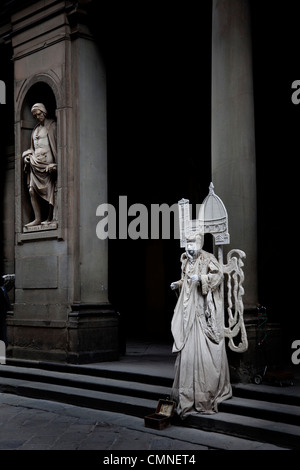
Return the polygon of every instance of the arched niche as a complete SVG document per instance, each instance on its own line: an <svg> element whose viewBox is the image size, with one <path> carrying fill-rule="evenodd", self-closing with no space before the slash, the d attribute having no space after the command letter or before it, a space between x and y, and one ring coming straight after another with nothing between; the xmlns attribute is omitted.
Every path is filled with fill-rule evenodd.
<svg viewBox="0 0 300 470"><path fill-rule="evenodd" d="M44 103L48 113L47 117L56 120L56 113L57 105L55 95L50 85L42 81L40 81L35 83L30 87L25 96L21 108L20 115L21 133L20 138L21 154L31 146L31 137L32 131L37 122L31 112L32 106L36 103ZM21 193L22 205L21 203L22 212L21 216L23 226L32 220L34 216L29 196L27 180L27 173L22 171L22 189ZM41 199L42 206L43 218L47 218L48 205ZM22 164L22 169L23 171L23 162Z"/></svg>

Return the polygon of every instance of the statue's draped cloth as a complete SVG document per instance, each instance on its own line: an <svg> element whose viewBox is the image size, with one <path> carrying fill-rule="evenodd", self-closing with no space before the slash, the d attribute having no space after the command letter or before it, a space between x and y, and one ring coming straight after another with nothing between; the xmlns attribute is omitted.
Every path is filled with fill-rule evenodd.
<svg viewBox="0 0 300 470"><path fill-rule="evenodd" d="M56 125L55 121L46 118L44 125L37 124L33 130L31 140L30 171L28 175L28 185L34 189L38 195L44 199L50 204L54 205L54 178L53 173L47 171L49 164L55 164L57 159L56 148Z"/></svg>
<svg viewBox="0 0 300 470"><path fill-rule="evenodd" d="M175 366L175 374L171 398L177 402L177 414L183 418L192 412L213 413L218 411L218 404L232 395L227 357L225 349L224 334L224 322L223 301L221 287L223 280L223 275L220 265L213 255L202 250L195 260L190 260L186 253L181 256L182 268L182 274L180 284L180 293L173 317L171 328L174 340L173 350L177 355ZM194 274L198 275L200 282L193 282L190 278Z"/></svg>

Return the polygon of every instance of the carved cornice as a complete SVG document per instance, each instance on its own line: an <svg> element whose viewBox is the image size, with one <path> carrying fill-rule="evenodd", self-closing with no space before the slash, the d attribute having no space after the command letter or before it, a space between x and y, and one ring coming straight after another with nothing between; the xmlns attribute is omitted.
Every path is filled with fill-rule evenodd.
<svg viewBox="0 0 300 470"><path fill-rule="evenodd" d="M73 40L78 36L93 39L87 26L89 20L89 16L87 10L88 5L93 3L93 0L81 0L77 1L67 0L50 0L46 3L43 3L38 0L30 0L26 1L22 0L7 0L0 8L0 43L10 43L12 38L40 24L44 21L48 20L62 13L66 13L66 22L70 27L70 36ZM36 3L37 5L33 12L28 13L17 19L13 19L13 15ZM56 5L58 8L53 9ZM48 10L51 6L51 11Z"/></svg>
<svg viewBox="0 0 300 470"><path fill-rule="evenodd" d="M65 2L62 4L61 0L55 0L51 4L47 4L38 9L34 10L34 16L32 13L24 16L20 19L13 21L11 16L9 20L10 26L10 30L2 36L2 40L6 43L11 42L12 38L32 28L37 25L41 24L44 20L48 20L55 17L63 12L67 11L73 6L65 5ZM57 3L57 8L50 12L48 10L50 5L52 7L56 5ZM21 10L22 6L20 5L17 11ZM44 17L40 15L44 12ZM34 1L30 3L35 3Z"/></svg>

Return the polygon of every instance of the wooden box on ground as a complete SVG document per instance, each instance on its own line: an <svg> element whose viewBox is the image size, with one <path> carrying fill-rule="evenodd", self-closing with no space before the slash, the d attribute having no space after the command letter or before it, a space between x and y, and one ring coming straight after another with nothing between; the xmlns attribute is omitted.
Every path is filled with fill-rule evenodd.
<svg viewBox="0 0 300 470"><path fill-rule="evenodd" d="M171 418L173 415L175 406L175 402L170 400L166 400L160 399L157 406L155 413L148 415L144 417L145 425L147 427L160 430L165 428L170 425Z"/></svg>

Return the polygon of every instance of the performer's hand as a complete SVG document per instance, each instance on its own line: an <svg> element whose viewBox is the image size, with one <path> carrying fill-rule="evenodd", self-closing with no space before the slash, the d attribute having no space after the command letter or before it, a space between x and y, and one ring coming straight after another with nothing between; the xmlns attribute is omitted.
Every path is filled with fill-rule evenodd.
<svg viewBox="0 0 300 470"><path fill-rule="evenodd" d="M178 283L176 282L172 282L170 286L172 290L174 290L178 288Z"/></svg>
<svg viewBox="0 0 300 470"><path fill-rule="evenodd" d="M194 282L200 281L199 280L199 279L198 275L195 274L191 276L190 279Z"/></svg>

